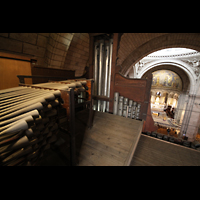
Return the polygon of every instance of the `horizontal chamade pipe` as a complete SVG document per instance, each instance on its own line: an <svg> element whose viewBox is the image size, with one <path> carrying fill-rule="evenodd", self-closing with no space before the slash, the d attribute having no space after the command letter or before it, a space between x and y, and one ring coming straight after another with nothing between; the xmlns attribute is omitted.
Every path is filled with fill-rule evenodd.
<svg viewBox="0 0 200 200"><path fill-rule="evenodd" d="M24 130L19 131L15 132L14 132L11 134L12 133L8 134L1 135L0 140L0 146L7 144L13 141L17 140L23 136L24 134L25 136Z"/></svg>
<svg viewBox="0 0 200 200"><path fill-rule="evenodd" d="M19 87L15 87L7 89L0 90L0 94L3 94L8 93L13 91L22 90L27 87L19 86Z"/></svg>
<svg viewBox="0 0 200 200"><path fill-rule="evenodd" d="M40 131L32 128L30 128L25 131L25 135L29 138L33 137L34 136L38 136L40 133Z"/></svg>
<svg viewBox="0 0 200 200"><path fill-rule="evenodd" d="M0 94L1 101L0 102L0 165L8 165L12 166L19 165L27 165L28 161L31 166L38 158L42 156L44 151L50 148L50 144L54 143L57 139L57 134L59 130L60 122L60 118L67 118L66 109L62 107L62 103L67 99L62 99L61 92L63 92L58 90L68 90L72 87L76 96L84 92L89 89L84 85L88 82L85 80L77 80L71 81L64 82L54 82L38 84L22 89L12 90L7 90ZM65 112L62 111L63 108Z"/></svg>
<svg viewBox="0 0 200 200"><path fill-rule="evenodd" d="M51 90L38 89L36 90L35 90L31 93L25 94L20 96L14 97L16 98L11 98L0 101L0 106L2 106L6 104L15 102L21 100L25 99L26 98L30 98L35 96L44 94L44 95L48 94L52 94L57 97L58 96L62 95L61 94L59 90L55 91Z"/></svg>
<svg viewBox="0 0 200 200"><path fill-rule="evenodd" d="M1 98L7 96L12 96L13 94L22 93L29 91L29 90L33 88L30 87L22 87L22 89L18 90L13 90L9 92L5 93L0 93L0 96Z"/></svg>
<svg viewBox="0 0 200 200"><path fill-rule="evenodd" d="M15 132L28 129L30 126L34 124L34 120L33 119L30 119L26 120L19 120L17 124L16 122L13 126L11 126L4 130L0 132L0 137L4 134L13 134L11 133Z"/></svg>
<svg viewBox="0 0 200 200"><path fill-rule="evenodd" d="M3 106L7 108L2 109L2 106L0 106L0 113L2 113L6 111L10 110L11 113L11 110L16 108L20 109L19 108L29 104L31 104L35 102L39 102L44 103L47 101L45 100L50 101L51 101L55 99L55 96L54 95L49 93L50 94L41 94L40 96L36 96L31 99L32 100L28 99L23 101L19 101L15 103L14 102L14 106L9 106L9 108L7 104L7 106Z"/></svg>
<svg viewBox="0 0 200 200"><path fill-rule="evenodd" d="M17 96L21 96L25 94L31 93L34 91L32 90L36 90L32 88L28 88L26 89L21 91L9 93L9 95L5 94L6 95L1 95L0 97L0 101L10 98L13 98Z"/></svg>
<svg viewBox="0 0 200 200"><path fill-rule="evenodd" d="M14 107L8 108L0 111L0 116L3 116L9 113L13 113L14 111L19 110L26 107L30 106L31 104L38 103L38 102L41 103L47 103L45 99L43 98L40 98L32 100L31 101L20 104Z"/></svg>
<svg viewBox="0 0 200 200"><path fill-rule="evenodd" d="M13 98L5 99L7 100L0 101L0 106L4 106L4 105L13 103L18 102L22 100L29 99L39 95L46 94L51 94L52 92L45 90L47 91L43 90L37 90L33 92L28 94L24 94L24 95Z"/></svg>
<svg viewBox="0 0 200 200"><path fill-rule="evenodd" d="M4 165L8 164L9 162L15 159L25 155L32 152L33 151L32 146L28 146L27 148L23 148L19 150L16 151L1 161L3 164Z"/></svg>
<svg viewBox="0 0 200 200"><path fill-rule="evenodd" d="M28 97L26 98L22 98L22 100L19 100L11 104L10 103L6 105L2 106L0 104L0 112L4 112L1 110L3 110L9 107L10 108L12 108L19 105L20 104L27 102L29 102L30 100L30 98ZM38 93L40 94L35 94L35 96L32 96L31 99L31 101L34 100L40 97L44 98L45 100L50 101L55 99L55 96L53 94L49 93L44 93L44 94L42 93Z"/></svg>
<svg viewBox="0 0 200 200"><path fill-rule="evenodd" d="M21 109L9 114L2 117L0 117L0 120L3 120L9 118L14 117L16 116L24 113L35 109L39 110L43 109L43 104L38 102L39 103L35 103L29 106L22 109Z"/></svg>
<svg viewBox="0 0 200 200"><path fill-rule="evenodd" d="M29 116L25 116L24 118L17 120L11 123L4 126L0 127L0 132L4 130L5 129L9 128L9 127L14 125L20 122L20 121L27 120L34 120L32 116L30 114Z"/></svg>
<svg viewBox="0 0 200 200"><path fill-rule="evenodd" d="M6 124L8 124L12 122L23 118L30 115L33 117L39 117L39 113L37 109L33 109L35 110L31 110L31 111L15 117L13 117L4 121L0 122L0 127Z"/></svg>
<svg viewBox="0 0 200 200"><path fill-rule="evenodd" d="M29 140L27 136L24 136L22 137L18 140L14 142L11 144L10 144L0 147L0 153L2 153L6 151L10 151L15 150L20 148L25 147L29 145Z"/></svg>

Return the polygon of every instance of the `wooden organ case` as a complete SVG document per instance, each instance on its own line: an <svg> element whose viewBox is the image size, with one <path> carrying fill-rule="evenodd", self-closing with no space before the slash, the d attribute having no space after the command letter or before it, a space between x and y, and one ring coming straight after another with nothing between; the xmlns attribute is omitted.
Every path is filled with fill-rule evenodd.
<svg viewBox="0 0 200 200"><path fill-rule="evenodd" d="M139 115L137 119L143 120L143 127L142 131L145 132L150 131L150 132L158 130L156 126L154 126L154 122L151 113L151 107L150 103L151 93L150 95L152 79L152 73L145 79L133 79L122 76L120 72L121 67L116 64L121 35L121 33L103 34L104 33L94 34L91 33L90 36L89 71L87 75L88 78L94 78L94 90L93 94L94 104L94 110L104 112L113 113L114 99L114 95L117 91L118 94L124 98L128 98L128 100L132 100L137 103L141 106Z"/></svg>
<svg viewBox="0 0 200 200"><path fill-rule="evenodd" d="M156 126L154 126L154 122L151 113L150 99L151 97L150 92L152 80L152 74L148 74L150 75L145 79L132 79L124 77L118 73L116 73L115 76L114 92L118 92L121 95L141 104L141 107L139 115L139 119L144 121L143 127L142 131L145 132L150 131L150 132L158 130Z"/></svg>

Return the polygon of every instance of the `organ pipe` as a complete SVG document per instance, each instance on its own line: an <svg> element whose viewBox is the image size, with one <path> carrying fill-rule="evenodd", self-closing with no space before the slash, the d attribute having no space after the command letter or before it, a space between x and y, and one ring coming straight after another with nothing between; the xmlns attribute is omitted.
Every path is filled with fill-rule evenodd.
<svg viewBox="0 0 200 200"><path fill-rule="evenodd" d="M94 95L97 95L98 93L98 69L99 65L98 61L99 51L99 47L97 43L95 43L95 48L94 46L95 51L94 56L95 56L94 61L94 68L93 72L94 82ZM93 109L96 110L97 108L97 102L98 101L94 100L94 104Z"/></svg>
<svg viewBox="0 0 200 200"><path fill-rule="evenodd" d="M104 77L103 81L104 79L103 90L103 96L107 96L107 90L108 76L109 60L109 46L110 45L106 44L105 53L105 58L106 62L105 60L104 73ZM103 101L103 106L102 111L105 112L106 108L106 101Z"/></svg>
<svg viewBox="0 0 200 200"><path fill-rule="evenodd" d="M87 80L65 80L58 82L52 82L30 85L32 86L23 86L0 90L0 166L9 165L22 165L20 164L30 165L36 161L42 155L45 150L49 149L51 144L57 140L57 136L56 135L59 129L60 119L67 118L67 110L62 107L63 102L62 98L61 91L68 91L71 89L78 95L82 97L80 102L84 102L87 98L86 95L88 87L86 89Z"/></svg>
<svg viewBox="0 0 200 200"><path fill-rule="evenodd" d="M110 97L110 90L111 76L111 72L112 62L112 58L113 44L113 39L111 39L110 42L109 51L110 49L109 56L109 62L108 71L108 75L107 90L107 97ZM107 105L106 111L109 112L109 102L108 100Z"/></svg>
<svg viewBox="0 0 200 200"><path fill-rule="evenodd" d="M99 75L98 80L98 94L99 96L102 95L102 81L103 65L103 58L104 54L103 56L104 45L104 41L100 41L100 45L99 60L99 72L98 77ZM97 109L99 111L101 111L101 102L102 101L98 100Z"/></svg>
<svg viewBox="0 0 200 200"><path fill-rule="evenodd" d="M97 41L96 40L94 47L94 68L93 72L94 82L94 95L109 97L110 97L110 88L111 76L112 56L113 41L112 39L108 41L103 40ZM109 102L98 100L97 102L95 99L93 109L96 110L104 112L109 112Z"/></svg>
<svg viewBox="0 0 200 200"><path fill-rule="evenodd" d="M130 118L134 119L139 120L139 117L141 108L141 104L125 97L121 96L120 97L118 92L115 92L114 95L114 101L113 110L113 114L121 116L128 118Z"/></svg>

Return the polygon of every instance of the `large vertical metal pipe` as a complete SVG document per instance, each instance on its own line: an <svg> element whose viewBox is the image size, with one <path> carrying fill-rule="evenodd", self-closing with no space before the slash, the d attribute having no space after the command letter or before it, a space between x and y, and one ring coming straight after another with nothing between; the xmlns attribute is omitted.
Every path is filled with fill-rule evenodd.
<svg viewBox="0 0 200 200"><path fill-rule="evenodd" d="M94 95L97 95L98 93L98 73L99 63L98 59L99 53L99 45L96 41L94 49L95 52L94 53L95 58L94 56L94 68L93 72L94 82ZM97 110L97 100L94 100L93 109L96 110Z"/></svg>
<svg viewBox="0 0 200 200"><path fill-rule="evenodd" d="M110 97L110 87L111 77L111 73L112 59L113 44L113 39L110 39L110 46L109 50L110 48L109 57L109 65L108 74L107 89L107 97ZM109 101L107 101L106 110L108 113L109 111Z"/></svg>
<svg viewBox="0 0 200 200"><path fill-rule="evenodd" d="M104 80L103 89L103 95L106 96L107 96L107 89L108 77L109 61L109 43L107 43L105 49L105 59L104 72L104 76L103 74L104 79L102 80ZM102 111L105 112L106 110L106 101L103 101L103 106Z"/></svg>
<svg viewBox="0 0 200 200"><path fill-rule="evenodd" d="M104 41L102 40L100 41L100 45L99 60L99 72L98 87L98 94L99 96L102 95L102 81L103 65L103 55ZM98 106L97 110L100 111L101 111L101 102L102 101L98 100Z"/></svg>

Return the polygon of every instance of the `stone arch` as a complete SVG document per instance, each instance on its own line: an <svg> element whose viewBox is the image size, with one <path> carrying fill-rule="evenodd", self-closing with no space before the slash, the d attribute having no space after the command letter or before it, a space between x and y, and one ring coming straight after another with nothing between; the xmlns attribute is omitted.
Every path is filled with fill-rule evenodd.
<svg viewBox="0 0 200 200"><path fill-rule="evenodd" d="M156 51L166 48L181 47L186 48L190 48L195 50L200 51L200 34L196 33L169 33L171 34L167 34L156 37L142 44L137 48L132 51L123 61L120 65L121 67L120 73L125 76L126 76L128 70L137 62L147 55Z"/></svg>
<svg viewBox="0 0 200 200"><path fill-rule="evenodd" d="M196 76L194 72L188 64L184 62L179 60L175 61L170 60L166 59L161 61L159 60L157 60L148 64L143 68L142 69L138 74L137 78L141 78L149 71L154 69L154 71L158 70L158 68L159 66L162 70L162 66L173 66L178 68L182 70L187 76L189 80L189 89L190 93L193 93L196 82L197 77ZM175 71L180 77L181 78L182 78L180 74L179 74ZM186 87L182 89L185 90L186 90ZM172 71L174 70L167 68Z"/></svg>

